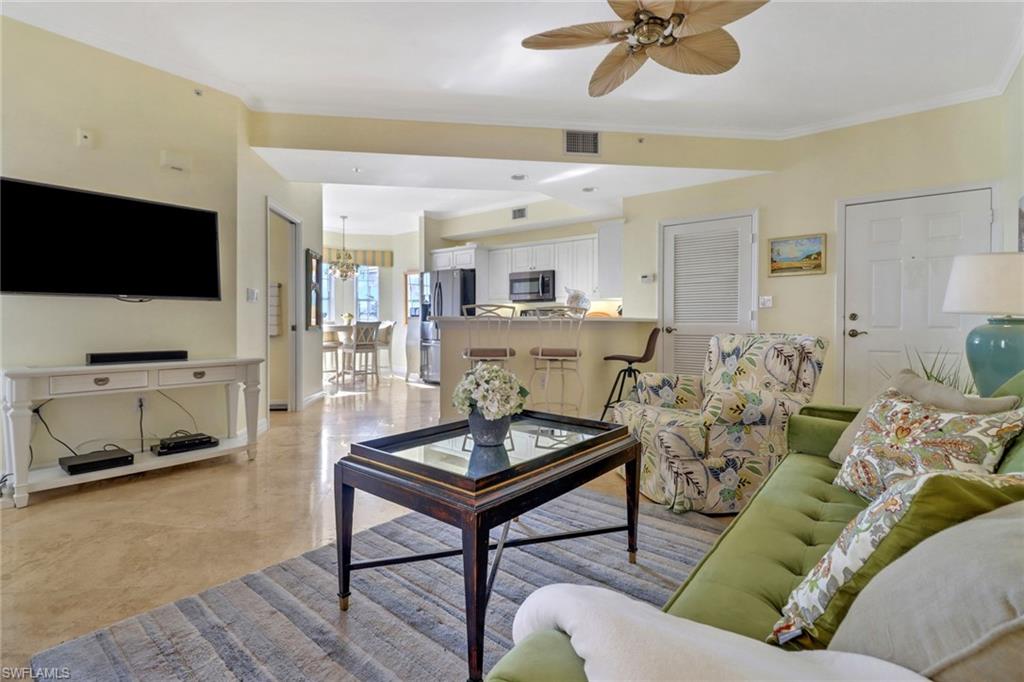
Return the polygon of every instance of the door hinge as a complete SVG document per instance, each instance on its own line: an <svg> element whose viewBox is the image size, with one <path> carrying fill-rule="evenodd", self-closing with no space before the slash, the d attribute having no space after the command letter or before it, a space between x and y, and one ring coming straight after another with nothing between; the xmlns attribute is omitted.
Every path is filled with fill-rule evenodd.
<svg viewBox="0 0 1024 682"><path fill-rule="evenodd" d="M990 226L994 225L995 221L995 211L994 209L990 209Z"/></svg>
<svg viewBox="0 0 1024 682"><path fill-rule="evenodd" d="M757 311L755 310L751 310L750 313L750 321L756 321L757 317Z"/></svg>

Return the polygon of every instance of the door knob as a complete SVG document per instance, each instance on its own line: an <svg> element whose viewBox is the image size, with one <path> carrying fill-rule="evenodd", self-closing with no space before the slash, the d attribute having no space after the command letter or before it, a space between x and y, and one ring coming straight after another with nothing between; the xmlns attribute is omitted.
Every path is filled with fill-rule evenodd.
<svg viewBox="0 0 1024 682"><path fill-rule="evenodd" d="M861 331L854 329L850 329L848 332L848 337L855 338L861 335L866 335L869 333L865 331Z"/></svg>
<svg viewBox="0 0 1024 682"><path fill-rule="evenodd" d="M670 334L676 331L675 327L668 326L663 329L666 334Z"/></svg>

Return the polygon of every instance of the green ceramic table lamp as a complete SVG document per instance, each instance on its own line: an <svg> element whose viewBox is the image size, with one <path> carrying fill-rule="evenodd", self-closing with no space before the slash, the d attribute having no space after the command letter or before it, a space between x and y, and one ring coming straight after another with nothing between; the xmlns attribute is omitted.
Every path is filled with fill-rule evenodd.
<svg viewBox="0 0 1024 682"><path fill-rule="evenodd" d="M993 253L987 254L956 256L953 263L942 310L949 313L980 314L990 315L987 323L972 330L966 338L966 357L980 396L989 396L1000 386L1024 368L1024 253Z"/></svg>

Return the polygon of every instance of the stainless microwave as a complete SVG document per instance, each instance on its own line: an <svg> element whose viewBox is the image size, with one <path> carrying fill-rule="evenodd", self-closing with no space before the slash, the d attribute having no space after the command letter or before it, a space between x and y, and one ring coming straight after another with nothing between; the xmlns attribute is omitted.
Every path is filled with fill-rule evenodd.
<svg viewBox="0 0 1024 682"><path fill-rule="evenodd" d="M511 273L509 277L509 288L511 302L546 302L555 301L555 270L539 270L534 271Z"/></svg>

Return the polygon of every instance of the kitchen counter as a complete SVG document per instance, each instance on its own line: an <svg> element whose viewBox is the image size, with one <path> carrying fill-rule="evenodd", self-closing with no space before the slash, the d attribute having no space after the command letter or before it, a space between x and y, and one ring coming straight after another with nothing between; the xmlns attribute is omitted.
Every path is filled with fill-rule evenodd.
<svg viewBox="0 0 1024 682"><path fill-rule="evenodd" d="M652 325L656 324L657 320L653 318L625 317L614 316L612 317L589 317L585 318L584 326L594 323L600 323L604 324L616 322L631 323L644 323ZM450 323L461 323L465 321L465 317L441 316L432 316L430 319L437 322ZM521 322L534 323L538 321L539 317L529 316L516 316L511 319L513 324Z"/></svg>
<svg viewBox="0 0 1024 682"><path fill-rule="evenodd" d="M584 319L580 335L580 347L582 354L578 369L584 381L584 398L580 415L586 417L599 417L615 376L625 363L602 360L605 356L613 354L642 354L651 329L658 323L654 319L624 317L596 318ZM439 325L441 342L441 419L458 418L450 399L455 386L469 367L469 361L462 358L463 349L468 345L467 317L431 317ZM506 363L506 367L513 371L524 385L528 385L534 370L529 349L537 345L536 317L513 317L509 333L509 344L516 352L516 356ZM637 366L643 371L654 371L656 363ZM567 391L569 395L578 395L578 389L570 382ZM538 393L542 390L537 380L531 389ZM553 377L553 391L558 387Z"/></svg>

